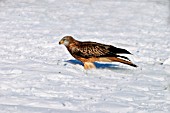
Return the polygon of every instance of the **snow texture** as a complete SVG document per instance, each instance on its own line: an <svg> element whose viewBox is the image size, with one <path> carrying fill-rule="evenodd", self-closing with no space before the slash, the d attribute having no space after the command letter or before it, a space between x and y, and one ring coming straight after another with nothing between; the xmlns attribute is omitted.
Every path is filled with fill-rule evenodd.
<svg viewBox="0 0 170 113"><path fill-rule="evenodd" d="M170 109L170 7L170 0L1 0L0 3L0 87L0 113L169 113ZM102 43L109 44L129 50L134 55L129 57L140 67L136 68L117 63L96 63L97 69L85 71L81 63L73 58L67 51L65 47L58 45L58 41L65 35L72 35L77 39L83 41L96 41Z"/></svg>

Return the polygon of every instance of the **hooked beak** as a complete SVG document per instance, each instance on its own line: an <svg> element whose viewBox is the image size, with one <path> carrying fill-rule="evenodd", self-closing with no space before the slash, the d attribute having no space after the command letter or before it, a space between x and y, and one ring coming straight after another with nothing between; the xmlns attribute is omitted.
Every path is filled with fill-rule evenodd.
<svg viewBox="0 0 170 113"><path fill-rule="evenodd" d="M60 45L64 43L63 39L62 41L61 39L59 42Z"/></svg>

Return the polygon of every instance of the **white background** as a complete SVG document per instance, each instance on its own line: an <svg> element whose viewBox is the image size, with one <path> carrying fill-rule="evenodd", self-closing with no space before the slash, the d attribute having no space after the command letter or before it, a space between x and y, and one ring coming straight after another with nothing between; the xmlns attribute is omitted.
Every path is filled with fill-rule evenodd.
<svg viewBox="0 0 170 113"><path fill-rule="evenodd" d="M170 10L169 8L170 4L168 0L1 0L0 3L0 113L169 113L170 109ZM96 63L97 69L85 71L81 63L75 60L68 52L64 46L60 46L58 42L64 35L73 35L77 40L86 41L96 41L102 43L109 44L126 49L131 52L134 56L129 56L132 61L140 67L134 68L123 64L115 63Z"/></svg>

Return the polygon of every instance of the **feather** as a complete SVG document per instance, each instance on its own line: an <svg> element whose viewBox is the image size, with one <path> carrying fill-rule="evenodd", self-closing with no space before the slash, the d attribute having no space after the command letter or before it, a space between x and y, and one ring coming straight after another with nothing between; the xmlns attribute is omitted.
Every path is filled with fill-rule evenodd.
<svg viewBox="0 0 170 113"><path fill-rule="evenodd" d="M93 42L81 42L76 51L75 54L80 55L80 56L85 58L96 57L119 57L124 58L128 60L130 60L126 57L117 55L118 54L124 53L125 54L131 54L130 52L124 49L114 47L114 46L102 44Z"/></svg>
<svg viewBox="0 0 170 113"><path fill-rule="evenodd" d="M129 65L135 67L136 67L138 66L129 61L124 60L119 58L113 57L109 57L108 59L114 62L118 62Z"/></svg>

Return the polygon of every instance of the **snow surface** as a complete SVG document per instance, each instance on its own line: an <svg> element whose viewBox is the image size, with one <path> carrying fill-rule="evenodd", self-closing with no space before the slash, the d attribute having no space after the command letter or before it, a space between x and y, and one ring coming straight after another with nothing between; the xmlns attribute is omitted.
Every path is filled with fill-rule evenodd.
<svg viewBox="0 0 170 113"><path fill-rule="evenodd" d="M1 0L0 3L0 87L0 113L169 113L170 109L170 8L170 4L169 0ZM128 56L140 67L136 68L117 63L96 63L97 69L85 71L81 63L77 61L69 54L64 46L58 45L58 41L65 35L72 35L77 39L82 41L86 40L95 41L120 47L125 48L131 52L134 56Z"/></svg>

